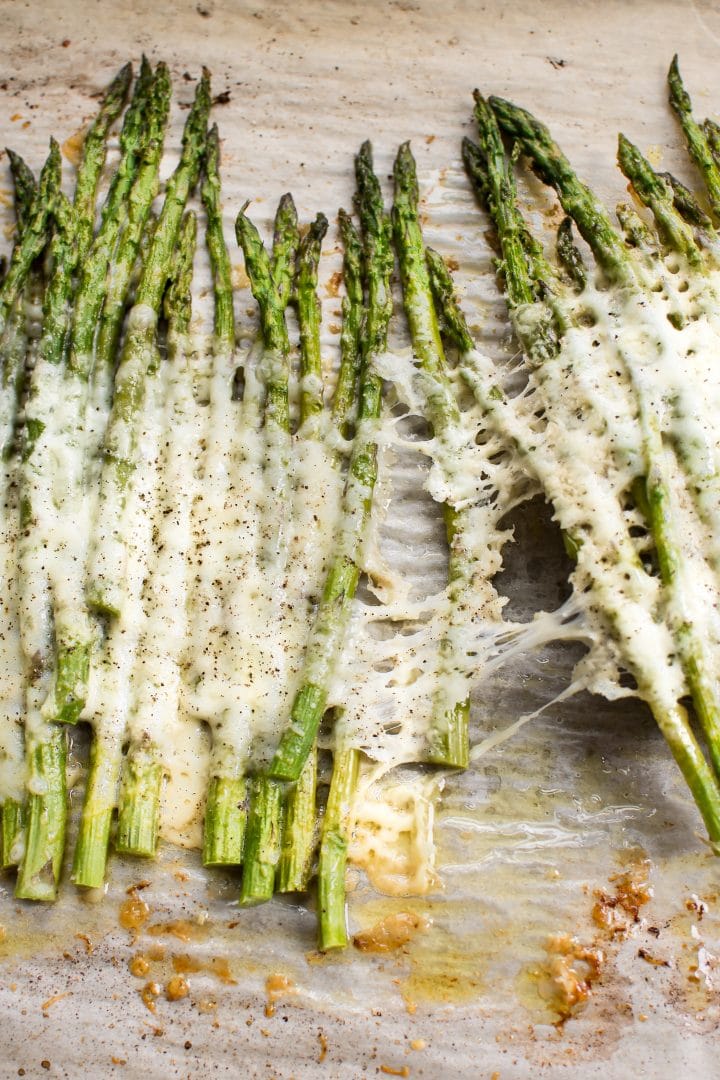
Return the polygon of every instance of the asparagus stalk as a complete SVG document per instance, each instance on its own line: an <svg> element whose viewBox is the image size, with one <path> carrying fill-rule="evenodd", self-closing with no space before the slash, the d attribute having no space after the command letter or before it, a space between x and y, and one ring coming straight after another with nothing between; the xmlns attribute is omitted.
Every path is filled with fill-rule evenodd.
<svg viewBox="0 0 720 1080"><path fill-rule="evenodd" d="M207 231L206 238L212 267L215 304L214 319L214 352L217 364L224 364L227 357L232 356L235 345L235 326L231 266L222 224L221 190L219 166L220 154L217 126L213 126L209 134L205 163L205 174L202 195L207 217ZM203 842L203 862L205 866L238 865L242 862L248 807L247 780L235 763L228 763L228 774L215 773L211 777L208 789L204 821Z"/></svg>
<svg viewBox="0 0 720 1080"><path fill-rule="evenodd" d="M207 232L206 239L213 271L214 301L214 327L215 345L217 349L231 353L235 345L235 322L233 304L232 270L222 225L221 185L220 178L220 145L217 125L213 125L207 137L202 190L202 197L207 217Z"/></svg>
<svg viewBox="0 0 720 1080"><path fill-rule="evenodd" d="M556 246L558 261L564 269L569 280L577 292L581 292L585 287L587 280L586 271L582 257L573 240L572 233L572 218L565 216L558 228Z"/></svg>
<svg viewBox="0 0 720 1080"><path fill-rule="evenodd" d="M128 62L117 74L105 92L100 109L84 137L82 155L78 170L74 200L74 206L77 225L77 235L76 240L78 265L82 264L93 242L97 188L105 161L108 135L115 121L123 109L132 79L132 66Z"/></svg>
<svg viewBox="0 0 720 1080"><path fill-rule="evenodd" d="M442 440L459 424L460 413L446 375L446 364L428 270L418 211L418 189L415 165L408 142L400 147L394 167L395 193L393 216L395 241L400 263L404 302L414 349L421 367L433 382L428 396L428 413L437 437ZM446 671L455 661L450 627L449 633L441 645L441 662L440 681L434 705L435 718L429 738L428 758L435 763L464 767L468 764L468 699L459 701L447 689ZM461 609L463 593L470 571L462 541L462 515L450 506L445 511L447 533L450 552L448 573L452 619Z"/></svg>
<svg viewBox="0 0 720 1080"><path fill-rule="evenodd" d="M51 255L54 271L46 289L43 306L43 328L27 406L23 447L24 473L21 498L19 559L21 570L20 604L22 641L29 676L25 734L27 769L27 826L25 852L17 876L16 895L25 899L54 900L63 856L67 811L67 786L65 773L66 739L63 730L45 719L39 708L38 691L51 668L53 647L49 617L50 601L42 555L36 539L44 531L38 517L46 506L45 483L46 472L37 468L37 446L47 423L39 416L33 416L33 394L42 402L43 388L40 380L54 380L53 369L57 370L63 360L69 324L70 301L76 253L74 212L66 198L58 192L55 202L55 230L51 243Z"/></svg>
<svg viewBox="0 0 720 1080"><path fill-rule="evenodd" d="M670 172L665 172L658 175L670 185L673 195L673 201L676 209L686 222L701 232L704 236L714 238L716 234L711 220L707 213L701 207L693 193Z"/></svg>
<svg viewBox="0 0 720 1080"><path fill-rule="evenodd" d="M379 186L372 170L371 146L366 142L356 160L356 173L361 194L359 208L367 242L368 306L358 427L353 446L343 505L343 524L338 553L329 571L307 648L304 672L292 707L289 724L282 736L270 768L270 775L278 780L297 781L313 744L325 708L332 671L343 644L352 602L359 578L362 546L369 519L377 470L377 447L374 428L380 409L382 381L374 366L374 359L386 349L387 327L392 308L389 280L391 269L390 227L383 210Z"/></svg>
<svg viewBox="0 0 720 1080"><path fill-rule="evenodd" d="M2 387L0 393L0 436L3 445L2 462L3 517L0 545L6 581L2 604L6 670L2 705L3 713L3 730L0 734L0 756L6 768L19 775L23 771L24 743L21 722L21 697L13 693L19 686L22 668L22 658L17 627L17 577L13 567L16 546L17 486L17 459L14 435L21 381L24 370L28 343L25 304L33 300L33 277L31 273L25 292L13 311L6 330L7 341L3 342ZM24 808L18 791L10 784L0 795L2 799L0 835L0 864L4 869L18 863L24 840ZM8 149L8 155L14 183L14 203L16 218L16 239L18 243L31 217L37 186L33 174L22 158ZM15 656L11 651L17 641Z"/></svg>
<svg viewBox="0 0 720 1080"><path fill-rule="evenodd" d="M356 791L360 760L360 754L357 749L349 747L335 751L330 789L323 822L318 876L319 944L322 951L346 947L347 941L345 882L348 842L348 820Z"/></svg>
<svg viewBox="0 0 720 1080"><path fill-rule="evenodd" d="M14 207L16 218L16 234L19 239L29 223L37 190L37 184L33 172L21 156L10 148L6 148L14 186Z"/></svg>
<svg viewBox="0 0 720 1080"><path fill-rule="evenodd" d="M320 336L321 307L317 294L318 269L322 242L328 227L327 219L319 213L299 244L296 269L296 297L300 334L300 362L301 388L299 437L313 439L319 436L319 419L323 411L323 387ZM287 793L283 828L281 853L277 870L277 887L280 892L304 891L309 880L315 846L317 751L315 747L311 752L298 781Z"/></svg>
<svg viewBox="0 0 720 1080"><path fill-rule="evenodd" d="M374 231L383 224L383 210L379 187L373 173L369 143L361 151L363 181L358 198L365 229L362 241L350 216L343 209L338 213L343 247L343 277L345 289L341 343L341 365L333 401L333 417L340 434L347 437L350 425L355 423L362 399L361 386L366 348L365 324L364 280L377 301L377 289L367 268L377 260L377 239ZM318 866L318 895L319 907L318 936L320 949L344 948L347 944L345 881L348 844L348 824L357 782L361 753L353 747L342 747L336 738L330 787L322 824ZM390 254L385 251L386 263L375 267L382 278L391 270ZM378 315L371 311L367 313L370 322L376 321Z"/></svg>
<svg viewBox="0 0 720 1080"><path fill-rule="evenodd" d="M316 847L317 825L316 795L317 783L317 751L315 747L307 759L298 781L287 793L283 814L280 855L277 866L276 885L277 892L301 892L306 890L311 876L313 859Z"/></svg>
<svg viewBox="0 0 720 1080"><path fill-rule="evenodd" d="M14 246L8 268L0 286L0 338L4 332L7 320L21 294L32 265L46 246L48 225L52 217L61 183L61 161L59 145L51 138L49 154L39 178L38 189L20 239Z"/></svg>
<svg viewBox="0 0 720 1080"><path fill-rule="evenodd" d="M328 573L319 611L307 648L304 676L291 713L295 728L287 745L294 757L301 758L305 746L311 747L324 709L329 678L343 644L346 625L359 576L363 542L370 514L377 469L377 447L375 425L381 408L382 381L375 368L374 358L385 351L392 306L390 279L392 271L391 224L384 210L379 183L373 170L371 146L365 142L356 158L357 204L363 232L362 247L349 215L341 213L340 220L345 247L344 270L346 288L341 369L333 405L334 420L341 431L346 430L352 405L352 385L357 384L358 409L357 428L349 465L344 498L340 549ZM320 906L319 937L321 949L341 947L347 943L345 911L345 875L349 805L354 792L360 757L359 750L339 746L335 748L329 800L322 826L318 866ZM363 276L367 286L367 309L363 312ZM300 761L301 783L309 766ZM293 767L292 756L281 763ZM274 762L280 760L283 741Z"/></svg>
<svg viewBox="0 0 720 1080"><path fill-rule="evenodd" d="M0 455L5 461L11 456L16 438L16 419L24 381L28 343L26 305L33 303L38 283L36 273L30 271L23 291L10 313L0 345L0 360L2 367L0 387ZM16 218L15 244L20 246L24 234L31 222L38 188L32 172L20 156L9 149L7 151L14 183L14 202Z"/></svg>
<svg viewBox="0 0 720 1080"><path fill-rule="evenodd" d="M671 184L656 173L634 144L621 133L618 145L618 162L624 174L631 182L636 193L640 199L653 213L661 240L671 249L683 255L691 266L698 267L702 261L702 256L694 237L693 231L683 219L675 205L675 193Z"/></svg>
<svg viewBox="0 0 720 1080"><path fill-rule="evenodd" d="M291 438L288 387L290 344L284 312L291 295L299 241L296 210L291 197L287 194L281 200L276 217L272 257L268 256L258 232L242 210L236 221L237 239L242 248L253 294L259 306L264 351L260 366L265 385L265 408L266 474L272 506L285 506L288 501L288 469ZM246 831L240 904L251 905L263 902L272 896L281 846L284 787L262 772L252 779ZM267 572L279 578L283 571L287 549L286 523L278 517L278 523L265 530L263 558Z"/></svg>
<svg viewBox="0 0 720 1080"><path fill-rule="evenodd" d="M683 84L679 69L677 55L674 55L668 74L669 102L679 119L687 144L690 155L703 176L713 214L720 219L720 167L714 157L706 132L693 118L691 100Z"/></svg>
<svg viewBox="0 0 720 1080"><path fill-rule="evenodd" d="M317 293L318 266L321 252L321 246L329 225L324 214L319 214L303 237L298 250L296 276L296 296L300 333L300 368L301 380L300 425L306 437L313 437L317 432L313 421L323 410L323 389L320 335L321 308Z"/></svg>
<svg viewBox="0 0 720 1080"><path fill-rule="evenodd" d="M291 196L286 194L280 201L275 220L272 254L268 255L257 231L242 210L236 222L236 235L243 250L253 293L259 304L263 347L260 371L264 387L265 473L272 506L283 506L287 500L287 475L290 441L288 374L290 345L285 322L285 310L291 295L299 236L295 206ZM222 775L215 776L211 784L205 821L206 861L215 864L244 861L241 904L261 903L272 895L280 847L283 793L261 774L252 778L249 784L244 774L246 763L225 747L219 750ZM284 523L280 514L276 522L264 529L262 556L269 573L279 575L284 564L286 539Z"/></svg>
<svg viewBox="0 0 720 1080"><path fill-rule="evenodd" d="M172 273L174 253L181 239L183 214L186 202L197 181L205 151L210 100L210 73L204 71L185 125L180 162L166 186L164 203L142 271L115 381L115 395L105 441L105 458L101 479L99 510L91 572L90 598L103 611L116 616L123 601L125 561L128 553L122 538L122 518L127 497L134 484L138 438L142 424L143 404L150 380L156 380L161 362L156 340L157 323L166 287ZM139 732L128 747L121 780L116 848L123 853L152 856L157 846L160 795L163 767L156 746ZM189 249L189 228L183 236L185 243L180 249L184 263ZM109 541L114 543L111 560L107 558Z"/></svg>
<svg viewBox="0 0 720 1080"><path fill-rule="evenodd" d="M343 437L349 437L351 425L355 422L357 413L358 385L362 362L361 335L364 306L362 272L362 250L361 241L351 217L341 208L338 218L343 248L343 277L345 292L342 304L341 362L332 403L333 417L338 430Z"/></svg>
<svg viewBox="0 0 720 1080"><path fill-rule="evenodd" d="M590 245L598 265L618 284L627 285L633 282L634 269L626 249L594 196L579 180L546 129L529 114L507 102L491 98L492 109L503 128L520 140L522 148L539 168L542 179L556 187L562 203ZM510 252L515 273L504 277L510 309L526 304L530 270L505 233L507 219L518 216L514 188L506 164L487 150L501 145L493 112L476 93L476 112L483 153L475 156L475 162L486 160L484 183L475 185L493 217L506 261ZM637 666L633 673L663 732L703 815L711 840L717 841L720 825L720 786L705 760L681 707L663 700ZM639 400L648 477L648 500L651 526L660 561L666 586L674 587L673 571L679 548L674 530L669 495L657 438L658 432L640 393ZM715 693L707 687L702 665L703 645L696 637L691 624L678 637L685 674L700 716L704 720L709 741L714 739ZM538 324L515 324L525 351L539 363L552 360L554 352L548 352L546 340L535 348L535 329ZM625 615L609 594L607 614L611 626L621 624ZM480 388L486 408L493 409L502 396L496 387L486 391Z"/></svg>

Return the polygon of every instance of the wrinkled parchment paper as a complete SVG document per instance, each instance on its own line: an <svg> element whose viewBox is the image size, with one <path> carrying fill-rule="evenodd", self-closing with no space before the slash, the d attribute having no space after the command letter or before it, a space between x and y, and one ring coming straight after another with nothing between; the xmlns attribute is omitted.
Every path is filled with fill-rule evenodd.
<svg viewBox="0 0 720 1080"><path fill-rule="evenodd" d="M462 776L449 777L437 813L438 868L443 887L426 899L382 899L358 875L349 905L355 932L396 911L415 912L426 925L401 952L376 957L353 950L324 960L315 953L315 913L284 898L254 911L237 911L235 875L203 872L194 854L167 847L157 865L113 863L109 893L92 903L66 884L59 904L49 908L15 903L8 878L0 895L0 1076L297 1077L329 1076L596 1077L717 1075L720 930L716 884L720 867L700 839L700 823L653 722L642 707L581 696L554 706ZM720 114L720 15L713 6L642 2L515 4L420 0L270 4L217 0L156 5L144 13L131 0L0 2L0 111L3 139L39 167L49 134L65 140L93 113L95 95L124 59L166 58L174 77L173 150L194 83L203 62L213 71L215 94L229 93L214 111L223 139L226 226L247 197L255 220L267 226L281 192L293 190L302 219L351 203L353 154L364 137L374 140L379 175L388 173L398 142L412 138L428 216L427 239L459 263L457 278L481 344L495 353L507 347L507 325L493 280L483 218L473 203L459 163L460 137L471 132L471 91L475 85L525 103L548 122L576 165L612 207L624 183L613 167L616 133L623 130L657 161L693 182L665 98L664 71L677 50L698 114ZM499 730L564 689L576 654L557 646L520 659L476 688L473 738ZM503 581L514 619L557 604L564 596L562 546L541 505L534 504L519 515ZM567 948L587 959L571 961L594 981L585 1007L565 1020L551 998L567 966ZM142 894L161 933L138 940L117 921L127 886L146 881ZM166 984L178 956L203 969L188 975L190 994L176 1003L159 996L153 1015L138 992L148 979ZM128 960L155 948L145 980L130 975ZM325 298L326 319L340 301ZM338 264L329 253L325 275Z"/></svg>

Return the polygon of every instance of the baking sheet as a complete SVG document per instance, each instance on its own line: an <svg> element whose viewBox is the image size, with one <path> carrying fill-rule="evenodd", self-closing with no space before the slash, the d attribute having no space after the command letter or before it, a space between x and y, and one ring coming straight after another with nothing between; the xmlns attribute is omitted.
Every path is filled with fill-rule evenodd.
<svg viewBox="0 0 720 1080"><path fill-rule="evenodd" d="M367 927L392 910L416 911L429 925L404 950L385 958L349 952L323 959L315 953L315 912L283 899L250 912L235 909L236 876L203 871L192 854L166 847L157 865L113 863L109 893L96 904L66 884L60 904L46 909L15 902L4 880L0 911L6 937L0 945L0 1076L296 1077L373 1075L523 1077L601 1076L717 1074L718 865L699 838L699 821L650 718L641 707L582 696L553 707L464 775L450 777L440 803L436 833L442 890L423 900L380 899L359 876L349 901L352 929ZM142 52L170 62L176 94L169 147L175 147L193 82L203 62L213 71L215 93L229 92L229 102L214 109L222 134L227 235L241 202L253 198L253 219L267 226L280 193L292 189L302 218L351 203L353 155L363 138L373 139L380 176L389 171L398 142L412 138L426 204L428 241L459 262L458 279L482 345L494 352L509 347L502 303L493 290L485 222L470 197L459 162L459 137L469 131L472 87L509 96L540 114L609 206L623 195L623 179L613 169L616 132L621 129L684 178L691 180L665 100L664 75L672 53L677 51L698 112L719 116L720 15L709 5L563 3L303 2L293 7L200 0L139 11L129 2L19 4L2 0L0 103L4 139L38 167L51 132L64 139L92 114L95 96L121 62ZM525 658L483 682L474 695L474 737L502 728L565 687L573 656L559 646ZM506 552L509 613L520 619L563 598L562 547L541 506L534 504L517 521L517 544ZM548 954L548 940L570 934L596 958L600 975L584 1008L564 1023L541 995L562 941ZM127 962L149 944L166 949L147 977L167 982L173 955L186 954L209 969L189 975L191 994L177 1003L159 999L155 1016L144 1006ZM137 942L118 922L127 887L144 879L152 923L175 928ZM268 1009L267 979L278 974L288 980L287 991ZM234 985L217 978L226 960ZM334 269L331 235L325 273ZM648 880L652 897L631 886Z"/></svg>

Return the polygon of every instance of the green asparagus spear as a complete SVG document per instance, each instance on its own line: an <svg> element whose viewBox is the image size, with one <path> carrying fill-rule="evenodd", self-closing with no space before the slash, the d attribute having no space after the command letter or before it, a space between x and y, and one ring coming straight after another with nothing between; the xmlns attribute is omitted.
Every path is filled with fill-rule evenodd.
<svg viewBox="0 0 720 1080"><path fill-rule="evenodd" d="M215 125L209 133L205 164L205 175L202 192L207 218L207 230L206 239L212 265L215 306L214 317L214 353L220 363L226 354L232 355L235 344L235 324L233 306L233 294L230 261L222 225L221 193L219 168L220 160L218 131ZM247 781L245 775L229 775L233 765L229 765L228 774L211 776L207 794L203 836L203 862L205 866L238 865L242 862L248 807Z"/></svg>
<svg viewBox="0 0 720 1080"><path fill-rule="evenodd" d="M324 951L337 948L344 948L347 944L345 881L348 841L348 819L356 790L360 759L360 752L354 748L346 748L335 752L330 790L323 822L318 881L319 931L319 946Z"/></svg>
<svg viewBox="0 0 720 1080"><path fill-rule="evenodd" d="M67 814L67 789L65 773L66 739L64 732L44 719L34 701L33 684L51 664L52 644L48 625L44 624L41 613L39 636L23 630L23 645L30 677L26 723L27 795L26 845L16 884L16 895L25 899L50 900L55 899L63 852ZM55 230L51 243L51 254L54 271L46 289L43 306L43 327L26 413L23 455L25 469L21 501L21 539L19 550L21 573L20 613L29 626L38 621L37 607L44 604L45 592L41 585L38 589L33 515L36 502L28 494L44 487L43 473L36 470L37 460L33 452L45 425L42 419L33 416L33 394L40 396L43 390L41 380L50 379L63 360L69 325L69 304L76 253L74 212L66 198L58 193L55 200Z"/></svg>
<svg viewBox="0 0 720 1080"><path fill-rule="evenodd" d="M74 203L77 226L77 236L76 240L78 264L81 265L92 244L95 222L95 211L97 188L105 160L108 135L113 124L123 109L132 79L132 66L128 63L118 73L106 90L98 113L84 137L82 153L77 175Z"/></svg>
<svg viewBox="0 0 720 1080"><path fill-rule="evenodd" d="M716 218L720 218L720 167L713 156L706 133L700 125L693 119L691 100L685 89L680 75L677 55L674 55L668 74L669 101L679 120L684 133L690 154L701 173L704 179L712 211Z"/></svg>
<svg viewBox="0 0 720 1080"><path fill-rule="evenodd" d="M313 743L324 710L329 679L343 644L347 621L359 578L363 544L370 513L377 470L376 421L381 409L382 381L375 367L375 358L386 350L388 324L392 311L390 277L392 272L391 223L384 209L379 183L373 170L371 146L365 142L356 158L357 206L362 226L362 272L367 287L367 305L362 318L362 292L357 235L348 216L341 217L341 226L347 244L345 252L346 291L343 365L347 373L339 382L333 410L338 426L347 424L355 372L360 365L358 418L343 502L343 518L338 553L328 573L321 602L307 648L304 675L291 712L291 726L285 731L271 768L274 775L304 781ZM319 855L319 893L322 898L319 931L320 948L340 947L345 944L345 867L347 851L347 815L344 810L354 790L360 754L356 749L339 747L335 749L330 804L338 811L324 816ZM336 794L341 787L347 797Z"/></svg>
<svg viewBox="0 0 720 1080"><path fill-rule="evenodd" d="M399 148L394 168L395 194L393 217L395 240L399 258L405 308L414 349L422 369L432 380L432 389L428 396L428 413L437 437L442 438L459 423L460 413L446 374L446 364L428 270L418 211L418 189L415 165L408 142ZM428 760L464 768L468 762L468 699L458 701L447 688L446 668L454 664L451 633L441 645L442 664L434 708L435 716L429 743ZM450 555L448 574L451 606L460 611L464 586L470 571L463 552L461 515L450 506L445 513Z"/></svg>
<svg viewBox="0 0 720 1080"><path fill-rule="evenodd" d="M317 292L318 267L322 243L329 224L323 213L318 215L302 239L297 253L296 293L300 331L301 377L300 425L312 424L312 419L323 411L323 394L322 365L320 351L320 328L321 310Z"/></svg>
<svg viewBox="0 0 720 1080"><path fill-rule="evenodd" d="M699 266L703 260L691 229L682 218L675 205L675 198L672 186L654 171L635 145L621 134L618 145L618 162L623 172L631 182L635 191L640 199L653 213L661 240L670 248L685 256L691 266Z"/></svg>
<svg viewBox="0 0 720 1080"><path fill-rule="evenodd" d="M332 405L334 419L341 436L348 438L350 426L356 420L358 383L361 366L361 326L363 313L362 258L361 241L351 217L344 210L340 210L338 217L343 247L343 278L345 289L342 305L341 362Z"/></svg>
<svg viewBox="0 0 720 1080"><path fill-rule="evenodd" d="M672 190L675 208L687 223L700 231L707 237L715 237L715 231L711 219L702 208L692 192L670 172L664 172L659 174L661 178L669 184Z"/></svg>
<svg viewBox="0 0 720 1080"><path fill-rule="evenodd" d="M27 319L25 309L26 301L33 302L37 288L37 275L31 271L23 294L12 311L2 346L2 382L0 388L0 436L3 445L2 460L2 477L4 518L0 535L4 565L10 573L4 590L3 613L9 624L15 622L17 615L17 578L12 569L16 546L17 484L18 467L15 434L19 403L28 347ZM24 805L14 794L6 791L3 798L0 837L0 865L5 869L18 863L24 841ZM14 204L16 219L16 235L18 242L31 217L37 186L32 172L20 156L7 150L14 183ZM5 714L3 721L8 733L2 739L2 754L8 766L14 761L18 769L22 768L24 741L19 719L15 719L12 699L3 703ZM16 655L18 666L22 665L22 655Z"/></svg>
<svg viewBox="0 0 720 1080"><path fill-rule="evenodd" d="M300 361L301 389L299 437L313 439L319 434L318 421L323 409L323 387L320 336L321 309L317 291L318 269L322 242L328 227L327 219L319 213L301 241L297 254L295 287L300 335ZM287 792L276 888L281 892L305 891L309 880L315 847L317 749L313 748L297 783Z"/></svg>
<svg viewBox="0 0 720 1080"><path fill-rule="evenodd" d="M213 125L207 139L202 196L207 216L207 243L213 271L215 314L214 323L215 348L232 351L235 344L235 323L233 305L232 271L222 225L221 189L219 168L220 164L220 151L217 125Z"/></svg>
<svg viewBox="0 0 720 1080"><path fill-rule="evenodd" d="M19 239L29 223L34 201L37 191L37 184L32 171L22 157L11 149L6 148L14 184L14 205L16 220L17 235Z"/></svg>
<svg viewBox="0 0 720 1080"><path fill-rule="evenodd" d="M41 172L33 205L23 229L20 241L14 246L9 266L0 286L0 338L4 331L8 317L20 296L33 263L39 257L46 245L48 226L54 212L61 183L61 161L59 145L51 138L49 155Z"/></svg>
<svg viewBox="0 0 720 1080"><path fill-rule="evenodd" d="M343 644L352 602L360 575L360 561L364 537L369 519L377 470L377 448L374 423L379 414L383 383L375 368L374 359L386 349L387 327L393 304L389 282L392 264L390 225L383 209L379 185L372 169L371 145L365 143L356 160L356 171L360 193L359 208L365 236L365 256L368 279L368 308L363 349L363 373L360 391L360 414L350 462L343 505L343 525L337 555L330 569L308 644L303 677L293 703L289 724L282 737L270 768L270 775L278 780L297 781L313 744L325 707L332 670Z"/></svg>
<svg viewBox="0 0 720 1080"><path fill-rule="evenodd" d="M275 220L273 252L269 258L258 232L242 210L236 221L237 239L242 248L253 294L259 306L264 351L260 366L265 385L265 405L264 424L266 447L266 475L274 505L286 506L289 494L287 481L290 447L290 424L288 386L290 344L284 312L291 295L299 242L296 211L292 198L286 194L281 200ZM272 896L281 846L284 787L264 773L252 778L246 831L240 904L251 905L266 901ZM281 574L286 555L285 523L279 514L277 526L268 530L262 556L269 571Z"/></svg>

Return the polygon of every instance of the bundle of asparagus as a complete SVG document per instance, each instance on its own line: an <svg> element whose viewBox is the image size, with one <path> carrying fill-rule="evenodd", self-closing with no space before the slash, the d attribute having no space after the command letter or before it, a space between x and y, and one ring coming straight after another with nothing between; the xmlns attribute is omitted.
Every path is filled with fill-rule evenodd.
<svg viewBox="0 0 720 1080"><path fill-rule="evenodd" d="M318 794L318 730L323 715L340 693L334 683L360 578L377 474L383 388L381 365L391 313L392 231L367 143L356 157L358 231L350 215L340 211L344 285L341 362L328 406L317 271L328 223L322 214L301 231L291 195L280 201L271 253L243 209L235 227L260 315L259 340L246 356L237 347L230 258L223 235L217 127L208 131L209 75L204 73L186 121L179 164L166 184L158 217L153 215L170 100L168 68L144 61L133 89L129 65L112 82L86 135L72 203L60 192L60 155L55 142L37 185L21 158L11 156L16 191L17 239L2 285L4 500L2 539L7 588L3 610L8 676L3 689L3 864L17 867L16 894L25 899L55 899L64 855L68 812L68 725L89 721L92 735L71 877L81 887L99 887L105 880L110 839L122 854L153 856L178 757L197 755L207 792L193 795L204 806L203 859L207 866L243 866L241 902L259 903L279 891L305 891L318 859L322 944L326 948L346 942L344 885L351 808L366 760L349 708L330 737L334 759L324 814ZM419 226L413 161L406 146L398 157L395 230L417 343L429 317L435 341L422 362L427 371L427 415L449 432L461 417L447 378ZM422 758L461 766L467 762L467 702L444 695L443 666L452 665L452 618L442 649L434 728ZM215 325L210 338L192 330L192 283L198 217L186 206L201 175L205 227L214 287ZM109 135L124 109L118 155L96 228L96 203ZM286 316L289 305L296 309L300 343L293 345ZM448 509L448 529L454 545L462 531ZM452 564L453 583L465 573Z"/></svg>
<svg viewBox="0 0 720 1080"><path fill-rule="evenodd" d="M523 394L510 400L501 390L502 375L475 353L466 356L464 375L495 424L514 444L551 503L577 564L572 576L576 605L590 649L580 672L590 687L612 696L633 691L648 703L695 798L714 849L720 840L719 657L717 528L719 437L713 342L717 339L717 251L714 224L692 194L672 176L660 176L626 136L619 137L618 160L638 204L651 212L653 225L626 204L618 207L619 230L539 121L512 103L475 94L479 144L464 141L463 154L469 176L496 229L501 252L500 269L514 329L523 351L527 386ZM557 234L557 261L549 259L520 212L512 168L516 155L525 155L542 181L555 188L567 216ZM702 172L713 216L717 215L718 163L715 125L695 123L675 58L669 72L670 102L681 122L692 158ZM588 272L571 238L573 222L593 255L597 268ZM682 702L689 698L701 729L707 758ZM500 137L505 132L514 148L509 161Z"/></svg>
<svg viewBox="0 0 720 1080"><path fill-rule="evenodd" d="M92 736L71 878L80 887L103 885L111 840L122 855L152 857L162 836L200 844L207 867L242 867L240 902L257 905L279 892L305 892L317 871L320 946L346 945L345 868L361 801L401 763L419 765L418 776L468 765L470 685L532 633L504 622L493 578L501 566L507 511L537 490L546 493L575 560L574 595L550 634L580 636L590 647L577 681L610 696L633 691L649 703L697 801L713 845L720 842L720 702L717 695L718 434L709 347L718 334L715 218L720 212L720 138L713 124L696 125L674 61L670 98L707 185L712 217L674 177L658 175L627 138L620 139L619 162L656 229L626 205L618 209L619 231L540 123L510 103L475 95L480 144L463 143L464 164L499 236L501 276L522 356L504 372L476 350L445 263L423 240L415 163L408 143L395 157L393 212L387 213L368 142L355 158L357 219L339 211L344 286L340 365L336 374L323 345L318 271L328 222L322 213L303 229L290 194L280 200L269 250L243 206L235 230L259 316L258 338L248 351L238 345L231 261L223 229L218 129L208 129L211 81L204 71L185 123L180 159L153 214L170 105L168 68L143 61L134 88L129 65L112 82L86 135L72 203L62 194L60 154L54 141L37 183L22 159L10 154L17 222L14 246L0 285L0 419L3 456L0 542L6 585L1 614L4 667L0 737L3 867L17 867L16 895L33 900L55 899L65 852L68 811L68 727L86 720ZM384 512L374 498L388 445L427 459L424 483L443 517L448 552L446 586L423 596L387 600L370 543ZM557 259L547 254L520 214L512 167L520 152L558 193L567 216L558 230ZM202 334L192 310L197 234L203 226L213 282L214 331ZM411 351L388 351L396 254ZM95 226L108 138L120 115L119 155ZM397 431L398 406L429 429L421 443ZM708 762L681 703L689 696L704 731ZM597 269L588 271L572 237L573 221L591 249ZM508 159L500 132L516 146Z"/></svg>

